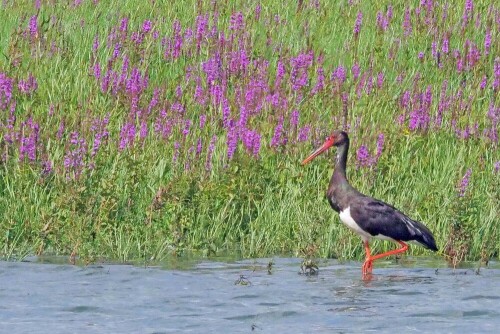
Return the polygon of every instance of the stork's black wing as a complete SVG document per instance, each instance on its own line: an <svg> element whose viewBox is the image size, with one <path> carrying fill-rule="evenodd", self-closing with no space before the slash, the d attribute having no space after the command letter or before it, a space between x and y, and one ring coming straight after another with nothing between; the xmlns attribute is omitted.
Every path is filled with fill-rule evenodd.
<svg viewBox="0 0 500 334"><path fill-rule="evenodd" d="M364 230L373 236L382 235L400 241L416 241L432 251L437 251L436 243L431 231L421 223L408 217L394 207L381 201L365 196L361 196L356 198L350 206L350 213L355 222Z"/></svg>

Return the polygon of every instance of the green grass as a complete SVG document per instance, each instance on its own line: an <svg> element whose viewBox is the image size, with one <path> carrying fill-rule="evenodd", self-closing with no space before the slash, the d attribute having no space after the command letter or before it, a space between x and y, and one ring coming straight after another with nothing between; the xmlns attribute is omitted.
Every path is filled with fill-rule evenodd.
<svg viewBox="0 0 500 334"><path fill-rule="evenodd" d="M29 18L37 13L31 1L3 1L0 13L0 71L17 83L32 73L39 85L32 95L21 94L16 87L13 92L16 120L13 131L23 135L22 123L31 117L40 127L36 161L19 160L19 140L7 141L9 110L0 110L0 152L6 156L0 160L0 258L13 259L32 254L76 254L89 263L100 258L160 260L168 255L196 251L209 255L230 250L249 258L283 254L362 259L363 249L359 238L341 224L324 197L331 171L333 152L303 168L299 162L333 129L344 127L341 93L348 94L348 121L351 144L348 175L352 184L361 191L392 204L429 227L434 233L442 255L457 260L500 258L500 180L493 164L500 160L498 145L481 132L496 127L487 116L489 105L499 106L498 91L493 86L495 60L500 54L500 28L488 12L489 1L474 1L474 14L480 16L479 25L462 26L463 5L448 8L448 19L442 20L442 7L434 8L434 23L424 23L425 9L418 20L412 10L412 35L404 36L402 27L405 7L394 3L392 21L385 33L376 28L376 11L386 12L389 2L322 3L319 10L306 0L303 10L297 11L297 1L262 1L261 19L255 19L255 1L217 2L218 28L228 38L231 13L242 11L247 28L238 34L250 59L270 62L264 80L288 101L284 109L265 102L261 111L249 117L248 127L262 135L259 157L247 153L241 141L232 161L227 158L226 130L221 124L222 107L211 104L201 105L194 100L196 82L185 80L188 69L202 78L202 88L208 88L201 66L219 50L215 36L204 38L198 53L194 46L175 60L165 60L161 38L172 37L174 19L180 21L183 31L188 26L194 29L197 15L214 13L212 2L145 2L129 0L118 4L64 1L54 5L43 2L38 18L39 36L33 40L25 33ZM129 17L129 36L112 68L119 72L126 54L131 65L149 74L149 86L139 98L139 108L146 109L156 87L160 90L160 103L145 120L151 129L143 144L136 135L136 145L119 151L120 129L129 120L130 97L121 92L116 96L102 91L91 70L97 60L104 69L115 45L106 46L107 36L123 17ZM396 121L401 112L400 99L404 92L424 93L429 86L432 92L431 117L436 117L443 81L448 81L446 95L454 100L443 116L443 125L415 131ZM176 99L175 89L179 84L184 92L179 102L187 109L181 120L192 119L190 134L183 140L183 123L174 126L169 139L153 133L153 124L161 109L168 109ZM259 72L250 65L246 72L227 76L226 95L231 106L231 117L238 121L241 106L237 99ZM85 168L77 179L64 165L72 131L77 131L86 141ZM483 51L486 28L491 30L492 41L489 55L481 54L477 64L458 74L453 49L466 53L466 39ZM290 85L290 59L311 50L316 58L308 70L309 83L296 93ZM385 134L385 146L377 165L371 168L356 168L356 150L363 144L375 153L378 133ZM92 122L109 114L109 136L95 156L90 155L94 138ZM281 114L286 115L285 125L291 138L287 146L277 149L269 147L278 119ZM350 69L356 63L374 77L372 93L357 95L360 81L353 78ZM305 142L293 142L292 137L298 135L289 127L289 113L300 110L300 126L311 125L311 137ZM148 35L139 47L130 42L130 32L140 30L145 19L150 19L160 38ZM450 35L450 53L442 56L443 66L439 69L431 55L432 43ZM348 70L347 80L340 88L329 81L330 74L340 63ZM274 87L277 64L281 58L288 70L281 86ZM461 140L453 129L477 124L478 133ZM458 188L467 169L472 168L471 182L463 198L458 196ZM208 144L213 135L217 135L211 170L205 170ZM319 68L325 69L325 89L312 96L311 91L317 81ZM364 14L359 40L352 36L358 10ZM51 160L54 170L48 175L42 175L42 161ZM374 242L375 252L395 247L390 243ZM199 137L203 143L203 152L196 158L193 152ZM94 57L91 46L97 33L101 45ZM375 87L378 72L386 75L382 89ZM207 125L201 130L198 126L200 114L208 115ZM175 141L181 143L178 161L173 163ZM429 254L420 247L411 247L411 255ZM489 79L487 89L478 88L484 75ZM56 136L61 122L66 126L62 136ZM425 52L424 61L417 58L419 51ZM235 51L241 48L236 42L230 46ZM139 129L141 120L132 119Z"/></svg>

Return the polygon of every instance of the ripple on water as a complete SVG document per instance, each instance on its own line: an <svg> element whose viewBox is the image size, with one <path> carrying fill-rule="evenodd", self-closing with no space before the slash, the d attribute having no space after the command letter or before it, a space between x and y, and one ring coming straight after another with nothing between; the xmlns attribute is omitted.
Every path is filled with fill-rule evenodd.
<svg viewBox="0 0 500 334"><path fill-rule="evenodd" d="M89 312L94 313L101 313L101 308L99 307L94 306L80 305L82 306L77 306L71 307L67 309L63 310L64 311L74 313L85 313Z"/></svg>
<svg viewBox="0 0 500 334"><path fill-rule="evenodd" d="M490 295L471 295L473 296L468 296L461 299L465 301L470 300L500 300L500 296Z"/></svg>

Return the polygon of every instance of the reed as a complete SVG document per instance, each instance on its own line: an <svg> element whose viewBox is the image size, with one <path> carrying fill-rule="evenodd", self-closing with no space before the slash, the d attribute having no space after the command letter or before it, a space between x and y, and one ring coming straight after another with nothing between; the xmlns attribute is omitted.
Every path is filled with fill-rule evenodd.
<svg viewBox="0 0 500 334"><path fill-rule="evenodd" d="M305 168L298 163L334 128L347 129L352 140L348 177L362 191L397 206L412 217L426 223L434 233L442 254L456 266L462 260L499 258L500 176L499 124L500 116L500 7L488 1L468 1L458 6L430 1L409 4L351 1L331 2L315 1L220 1L148 2L129 0L118 5L96 0L68 1L2 1L0 7L0 217L0 257L21 258L29 254L73 254L91 263L98 258L160 260L166 256L195 250L210 255L230 250L247 257L286 254L352 259L363 256L360 240L339 223L324 197L332 166L332 153ZM423 254L427 251L412 246L411 254ZM393 245L375 242L375 248L385 249Z"/></svg>

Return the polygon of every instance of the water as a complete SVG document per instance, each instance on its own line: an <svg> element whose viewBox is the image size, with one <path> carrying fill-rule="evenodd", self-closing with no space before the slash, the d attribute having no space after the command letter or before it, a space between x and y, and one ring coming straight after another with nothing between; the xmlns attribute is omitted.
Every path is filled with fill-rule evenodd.
<svg viewBox="0 0 500 334"><path fill-rule="evenodd" d="M27 262L0 262L0 333L268 333L350 333L370 331L377 332L493 332L500 327L500 263L492 263L477 274L475 268L455 269L447 268L444 262L407 258L403 264L388 262L376 262L372 281L361 281L360 263L339 263L333 260L319 263L319 274L315 276L299 275L301 259L275 258L270 275L267 269L268 259L222 262L202 260L182 260L159 267L101 264L82 267L65 264L42 263L35 258Z"/></svg>

